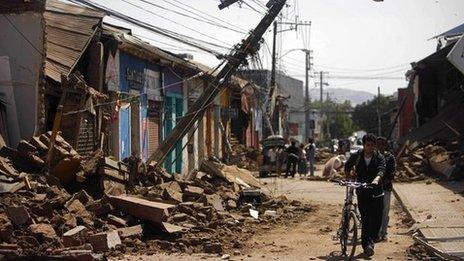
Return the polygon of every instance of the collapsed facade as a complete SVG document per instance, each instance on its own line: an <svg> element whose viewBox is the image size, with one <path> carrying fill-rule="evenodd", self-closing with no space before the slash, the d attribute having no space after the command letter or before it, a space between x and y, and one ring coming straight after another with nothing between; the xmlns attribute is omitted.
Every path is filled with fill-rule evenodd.
<svg viewBox="0 0 464 261"><path fill-rule="evenodd" d="M408 88L398 89L398 106L399 112L397 133L401 144L408 140L415 141L445 140L450 141L461 138L461 134L464 129L464 124L462 120L464 109L464 94L463 90L464 74L464 69L462 61L457 61L453 62L453 58L458 52L462 59L462 53L464 26L461 25L449 31L437 36L439 44L436 52L421 60L412 64L412 68L407 74L409 81Z"/></svg>
<svg viewBox="0 0 464 261"><path fill-rule="evenodd" d="M97 149L102 149L105 155L120 161L133 155L145 161L158 147L161 142L172 130L180 117L187 117L186 112L195 99L204 91L214 76L214 70L190 60L151 45L132 35L130 29L103 23L104 14L89 8L66 3L58 0L34 1L7 0L8 4L0 6L0 26L2 39L11 39L0 43L0 92L3 96L0 130L6 145L15 147L22 138L28 140L33 136L53 130L57 120L61 121L60 128L63 137L83 156L89 155ZM259 87L238 77L233 77L227 89L211 104L206 114L176 147L165 160L164 166L168 172L185 174L199 168L201 161L212 156L222 159L230 153L229 140L233 137L244 145L259 148L261 116L257 95ZM232 120L241 124L231 124Z"/></svg>

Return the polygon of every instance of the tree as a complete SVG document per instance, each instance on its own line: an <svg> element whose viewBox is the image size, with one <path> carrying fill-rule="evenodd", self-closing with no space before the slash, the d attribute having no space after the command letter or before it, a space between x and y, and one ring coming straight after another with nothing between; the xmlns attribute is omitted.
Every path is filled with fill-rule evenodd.
<svg viewBox="0 0 464 261"><path fill-rule="evenodd" d="M395 108L397 104L393 97L394 96L388 96L380 95L380 97L378 96L373 99L356 106L353 113L353 119L354 123L358 126L360 130L363 130L369 133L378 134L378 126L377 107L379 103L381 118L381 132L382 136L387 136L390 130L391 125L390 122L390 116L388 112Z"/></svg>
<svg viewBox="0 0 464 261"><path fill-rule="evenodd" d="M353 110L353 108L350 101L345 101L342 103L338 103L330 99L323 102L323 109L324 113L327 117L325 122L323 123L323 127L326 139L338 138L337 139L349 137L357 128L354 123L350 115ZM320 101L315 101L311 103L311 108L320 108ZM330 123L329 127L330 133L329 137L327 137L327 125L329 121Z"/></svg>

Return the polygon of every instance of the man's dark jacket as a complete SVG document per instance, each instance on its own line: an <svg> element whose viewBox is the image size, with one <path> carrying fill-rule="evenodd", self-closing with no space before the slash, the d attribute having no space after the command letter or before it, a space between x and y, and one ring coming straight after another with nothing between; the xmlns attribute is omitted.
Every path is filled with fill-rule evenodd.
<svg viewBox="0 0 464 261"><path fill-rule="evenodd" d="M380 176L382 182L385 172L386 165L384 156L377 151L374 152L368 167L366 164L364 158L364 150L359 150L359 151L351 155L347 162L345 164L345 170L347 173L351 171L355 165L356 167L356 181L363 183L370 183L378 176ZM377 191L373 190L366 190L365 192L371 193L374 195L382 194L382 192L378 193ZM365 190L363 190L357 190L361 192Z"/></svg>
<svg viewBox="0 0 464 261"><path fill-rule="evenodd" d="M384 155L386 167L384 175L382 184L385 191L392 191L392 182L394 179L396 168L396 163L395 158L393 154L389 152L388 152L384 154Z"/></svg>

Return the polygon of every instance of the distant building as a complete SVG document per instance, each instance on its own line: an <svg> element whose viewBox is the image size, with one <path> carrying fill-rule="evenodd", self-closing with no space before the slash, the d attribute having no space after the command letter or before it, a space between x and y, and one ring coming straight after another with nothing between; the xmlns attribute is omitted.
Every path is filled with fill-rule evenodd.
<svg viewBox="0 0 464 261"><path fill-rule="evenodd" d="M307 140L308 136L305 132L305 100L303 82L299 80L286 75L281 72L277 72L276 77L278 101L281 101L284 105L280 107L285 107L285 111L281 113L279 117L273 119L274 130L285 137L295 139L302 142ZM269 85L271 76L271 70L243 70L238 73L244 78L264 87L268 91L270 87Z"/></svg>

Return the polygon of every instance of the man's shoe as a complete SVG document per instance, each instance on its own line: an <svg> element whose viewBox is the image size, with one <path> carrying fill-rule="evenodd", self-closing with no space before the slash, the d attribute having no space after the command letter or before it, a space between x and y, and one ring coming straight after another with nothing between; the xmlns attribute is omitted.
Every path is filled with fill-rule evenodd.
<svg viewBox="0 0 464 261"><path fill-rule="evenodd" d="M370 257L374 255L375 253L374 249L371 247L367 247L364 249L364 253L365 257Z"/></svg>

